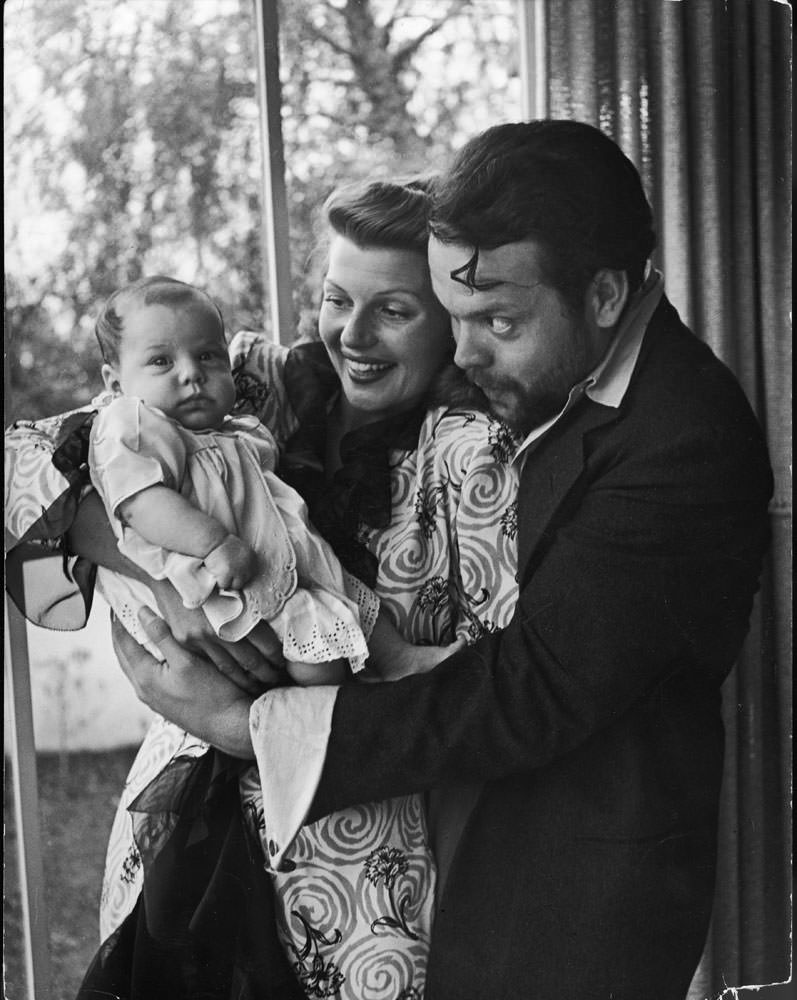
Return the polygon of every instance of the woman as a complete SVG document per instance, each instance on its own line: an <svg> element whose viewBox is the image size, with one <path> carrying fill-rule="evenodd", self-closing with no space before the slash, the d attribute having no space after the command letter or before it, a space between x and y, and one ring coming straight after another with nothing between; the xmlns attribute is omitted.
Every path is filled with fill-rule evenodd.
<svg viewBox="0 0 797 1000"><path fill-rule="evenodd" d="M515 602L515 472L509 462L515 446L506 428L482 414L451 364L453 348L447 316L432 294L426 259L426 196L421 185L374 184L338 190L327 202L328 264L319 319L320 342L279 349L258 335L240 334L232 346L241 412L255 413L272 431L283 450L280 472L307 500L311 517L347 569L374 589L406 641L436 647L507 624ZM424 948L432 917L427 901L414 912L412 887L435 878L425 848L429 840L421 799L412 795L390 809L417 838L417 858L391 854L378 829L363 862L363 841L358 837L359 886L378 893L365 916L349 917L362 902L336 886L324 891L325 872L343 866L352 828L369 830L387 814L375 805L307 827L290 843L303 815L290 817L272 855L284 870L270 875L295 920L280 932L294 974L308 995L379 996L379 978L389 974L408 998L422 993ZM134 843L128 806L134 801L151 833L164 816L162 804L152 802L152 779L170 762L176 772L203 758L206 745L163 721L148 735L130 774L111 837L102 905L102 935L129 950L155 929L156 942L148 941L147 954L157 955L172 925L189 922L207 943L225 936L207 914L217 913L225 879L257 884L240 907L251 911L236 932L235 974L216 960L197 959L197 976L208 995L228 995L230 975L246 978L253 995L294 995L265 939L241 941L268 905L268 888L257 882L263 859L242 875L233 843L247 835L223 825L203 840L196 830L195 814L209 815L207 788L230 804L230 775L205 775L196 799L183 804L184 842L205 843L215 837L221 862L203 857L185 870L182 883L171 873L160 884L150 868L144 881L149 922L135 913L142 882L141 852ZM35 484L39 506L68 490L45 530L11 511L16 535L59 534L69 525L79 476L79 437L86 419L81 415L76 433L59 437L53 457L63 481L47 470ZM429 804L436 825L431 838L444 869L474 791L459 788ZM73 551L98 563L117 558L85 525L89 503L82 503L70 536ZM421 942L407 962L413 966L408 978L379 959L383 933ZM241 777L247 820L262 818L258 773L252 768ZM161 610L180 639L193 634L194 625L166 594L158 594ZM240 677L239 664L248 656L209 641L206 651L224 672ZM17 430L10 443L30 460L32 435L51 452L52 428ZM280 750L278 738L256 723L256 702L251 729L259 761ZM163 971L157 983L138 978L139 996L168 995ZM336 935L353 929L350 949L343 957ZM305 767L309 785L324 756ZM207 979L210 966L218 971L218 988ZM268 956L269 970L251 956ZM401 660L389 676L406 672ZM431 650L430 664L444 654Z"/></svg>

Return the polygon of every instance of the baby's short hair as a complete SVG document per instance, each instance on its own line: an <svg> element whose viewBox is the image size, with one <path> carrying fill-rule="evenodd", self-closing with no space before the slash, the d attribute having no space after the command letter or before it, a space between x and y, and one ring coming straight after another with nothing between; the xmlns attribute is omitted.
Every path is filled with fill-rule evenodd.
<svg viewBox="0 0 797 1000"><path fill-rule="evenodd" d="M224 323L220 309L210 296L195 286L163 275L157 275L140 279L119 289L110 296L102 308L95 324L95 333L104 361L115 366L119 361L119 349L124 328L123 316L118 308L133 305L143 306L158 305L177 307L190 303L201 303L218 317L221 337L224 335Z"/></svg>

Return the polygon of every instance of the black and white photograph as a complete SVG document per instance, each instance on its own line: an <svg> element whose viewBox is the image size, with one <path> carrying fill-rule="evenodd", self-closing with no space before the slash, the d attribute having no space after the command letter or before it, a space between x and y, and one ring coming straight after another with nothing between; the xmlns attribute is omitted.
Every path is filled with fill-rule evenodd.
<svg viewBox="0 0 797 1000"><path fill-rule="evenodd" d="M5 528L3 993L5 1000L793 1000L792 721L792 4L786 0L6 0L4 7L4 324Z"/></svg>

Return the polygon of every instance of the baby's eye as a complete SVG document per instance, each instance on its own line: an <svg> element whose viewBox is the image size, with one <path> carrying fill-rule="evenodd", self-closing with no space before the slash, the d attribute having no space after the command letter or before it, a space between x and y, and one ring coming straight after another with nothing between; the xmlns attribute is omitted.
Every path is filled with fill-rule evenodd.
<svg viewBox="0 0 797 1000"><path fill-rule="evenodd" d="M500 335L504 335L510 333L512 329L512 321L504 317L497 316L493 317L489 317L487 322L491 332Z"/></svg>
<svg viewBox="0 0 797 1000"><path fill-rule="evenodd" d="M169 364L169 358L165 356L161 355L159 356L155 356L149 360L149 364L157 367L161 367L165 366Z"/></svg>

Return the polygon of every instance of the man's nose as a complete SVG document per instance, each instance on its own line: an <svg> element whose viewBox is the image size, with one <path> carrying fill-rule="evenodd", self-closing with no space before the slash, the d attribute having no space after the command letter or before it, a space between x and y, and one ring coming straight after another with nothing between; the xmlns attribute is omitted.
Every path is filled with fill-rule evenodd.
<svg viewBox="0 0 797 1000"><path fill-rule="evenodd" d="M454 363L459 367L465 370L485 366L485 350L474 324L459 321L456 325L454 336L456 345L454 359Z"/></svg>
<svg viewBox="0 0 797 1000"><path fill-rule="evenodd" d="M365 310L352 309L341 332L341 344L353 348L360 348L373 343L375 339L373 321Z"/></svg>

